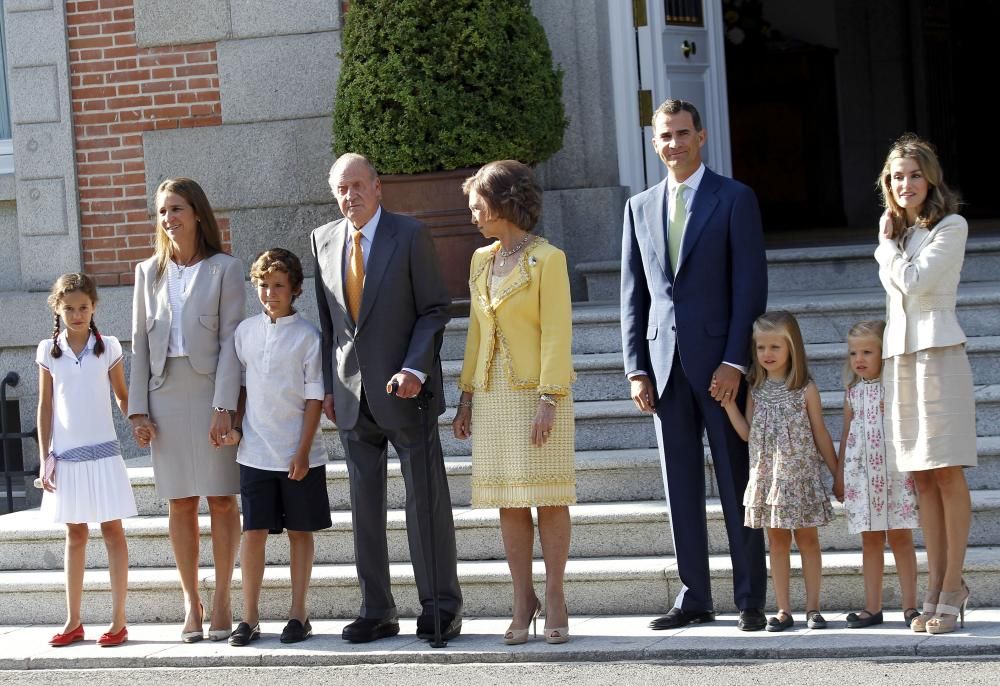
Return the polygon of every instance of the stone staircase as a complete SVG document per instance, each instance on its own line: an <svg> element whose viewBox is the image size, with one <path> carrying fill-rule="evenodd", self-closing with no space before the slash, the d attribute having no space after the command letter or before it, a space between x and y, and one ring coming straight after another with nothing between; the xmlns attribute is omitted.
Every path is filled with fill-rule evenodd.
<svg viewBox="0 0 1000 686"><path fill-rule="evenodd" d="M572 614L649 614L666 612L679 588L651 419L638 415L628 397L620 355L617 263L580 264L592 300L574 306L574 364L579 376L575 389L578 496L580 504L571 508L574 530L565 586ZM979 466L966 472L973 494L973 525L966 568L974 605L1000 606L1000 377L1000 240L971 240L959 295L959 318L969 337L968 349L976 383ZM769 251L772 309L789 309L799 317L814 377L821 389L826 421L835 440L840 437L843 394L839 380L847 329L857 320L883 316L884 303L869 245ZM63 621L62 527L42 524L33 510L0 517L0 625L17 622L56 623ZM470 445L451 437L449 411L439 424L451 486L466 613L471 616L504 616L510 613L509 575L503 557L497 511L470 509ZM130 460L130 472L141 515L125 522L131 553L129 612L131 621L181 621L180 589L167 534L166 503L155 498L148 459ZM360 599L354 569L346 468L335 425L324 423L324 435L332 460L326 471L334 526L318 534L311 603L314 618L353 617ZM836 507L837 519L819 532L824 551L824 606L831 609L859 608L863 598L859 537L847 535L842 508ZM418 606L405 535L403 484L397 463L390 459L388 534L396 599L402 614L416 614ZM732 612L731 570L710 456L706 450L707 515L716 608ZM283 618L289 601L287 539L279 536L269 542L262 611L267 618ZM95 530L87 562L83 618L104 619L110 601L104 549ZM447 395L453 408L467 321L455 320L446 331L444 350ZM214 589L207 516L202 516L202 582L208 602ZM886 607L898 605L892 556L886 556ZM804 602L801 578L793 578L793 602ZM239 574L234 581L234 611L240 613ZM544 571L536 549L536 575L540 586Z"/></svg>

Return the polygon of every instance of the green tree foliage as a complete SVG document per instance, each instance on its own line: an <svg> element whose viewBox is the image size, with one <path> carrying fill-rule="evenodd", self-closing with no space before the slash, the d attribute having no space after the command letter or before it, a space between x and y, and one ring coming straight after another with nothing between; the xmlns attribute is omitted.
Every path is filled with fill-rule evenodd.
<svg viewBox="0 0 1000 686"><path fill-rule="evenodd" d="M546 159L561 149L566 120L561 99L563 72L554 68L544 29L531 12L529 0L352 0L345 17L341 71L333 117L333 151L338 155L348 151L365 154L381 173L416 173L476 166L497 159L517 159L530 165Z"/></svg>

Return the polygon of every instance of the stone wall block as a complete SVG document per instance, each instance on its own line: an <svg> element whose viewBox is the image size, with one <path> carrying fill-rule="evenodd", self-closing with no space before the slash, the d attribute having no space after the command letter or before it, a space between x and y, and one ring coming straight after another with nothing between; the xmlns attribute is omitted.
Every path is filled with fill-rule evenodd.
<svg viewBox="0 0 1000 686"><path fill-rule="evenodd" d="M339 53L341 45L339 32L328 32L227 41L218 43L218 56L223 122L230 123L328 116L332 111L340 65Z"/></svg>
<svg viewBox="0 0 1000 686"><path fill-rule="evenodd" d="M61 178L22 179L17 190L17 205L21 216L20 231L23 236L48 236L67 235L69 232L66 213L66 189L65 179Z"/></svg>
<svg viewBox="0 0 1000 686"><path fill-rule="evenodd" d="M284 0L280 3L273 0L229 0L230 7L233 38L241 38L318 32L339 29L341 25L341 15L338 2L331 0Z"/></svg>
<svg viewBox="0 0 1000 686"><path fill-rule="evenodd" d="M279 247L292 251L300 258L306 277L313 276L313 266L309 236L313 229L341 217L339 210L331 197L331 203L327 205L312 204L287 207L274 207L232 211L228 213L230 225L233 254L243 262L247 271L257 255L267 249Z"/></svg>
<svg viewBox="0 0 1000 686"><path fill-rule="evenodd" d="M143 134L147 189L146 197L151 197L160 181L170 176L190 176L201 183L216 209L226 210L328 203L332 200L327 178L333 158L330 146L330 121L328 117L309 119L229 125L209 128L151 131Z"/></svg>
<svg viewBox="0 0 1000 686"><path fill-rule="evenodd" d="M12 124L28 124L60 122L60 114L59 81L57 68L54 64L29 67L15 67L10 70L9 97Z"/></svg>
<svg viewBox="0 0 1000 686"><path fill-rule="evenodd" d="M147 0L134 0L134 12L137 44L141 47L171 46L214 41L226 38L231 35L229 0L185 0L181 1ZM284 2L275 2L276 6L283 6Z"/></svg>

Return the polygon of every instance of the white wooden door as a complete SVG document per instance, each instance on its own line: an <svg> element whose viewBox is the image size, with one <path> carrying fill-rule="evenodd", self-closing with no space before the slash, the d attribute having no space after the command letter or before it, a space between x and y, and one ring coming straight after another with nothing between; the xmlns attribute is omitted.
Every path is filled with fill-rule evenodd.
<svg viewBox="0 0 1000 686"><path fill-rule="evenodd" d="M721 0L609 0L613 79L616 97L616 119L621 182L634 193L656 184L665 177L666 170L651 148L652 129L648 114L660 103L669 98L687 99L698 108L708 135L703 154L706 163L721 174L731 175L731 167L722 10Z"/></svg>

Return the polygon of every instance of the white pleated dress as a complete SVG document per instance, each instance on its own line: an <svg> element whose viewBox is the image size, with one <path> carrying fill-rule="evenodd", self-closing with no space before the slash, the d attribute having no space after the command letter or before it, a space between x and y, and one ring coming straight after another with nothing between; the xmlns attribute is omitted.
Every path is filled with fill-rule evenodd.
<svg viewBox="0 0 1000 686"><path fill-rule="evenodd" d="M52 357L52 342L49 338L38 345L35 362L49 371L52 378L52 420L50 449L57 457L54 479L56 491L44 493L41 506L41 515L49 521L64 523L97 523L135 516L137 509L113 421L109 371L123 361L121 343L113 336L102 336L106 351L99 357L94 354L95 338L92 334L86 347L78 358L69 347L64 330L59 339L62 355L57 358Z"/></svg>

